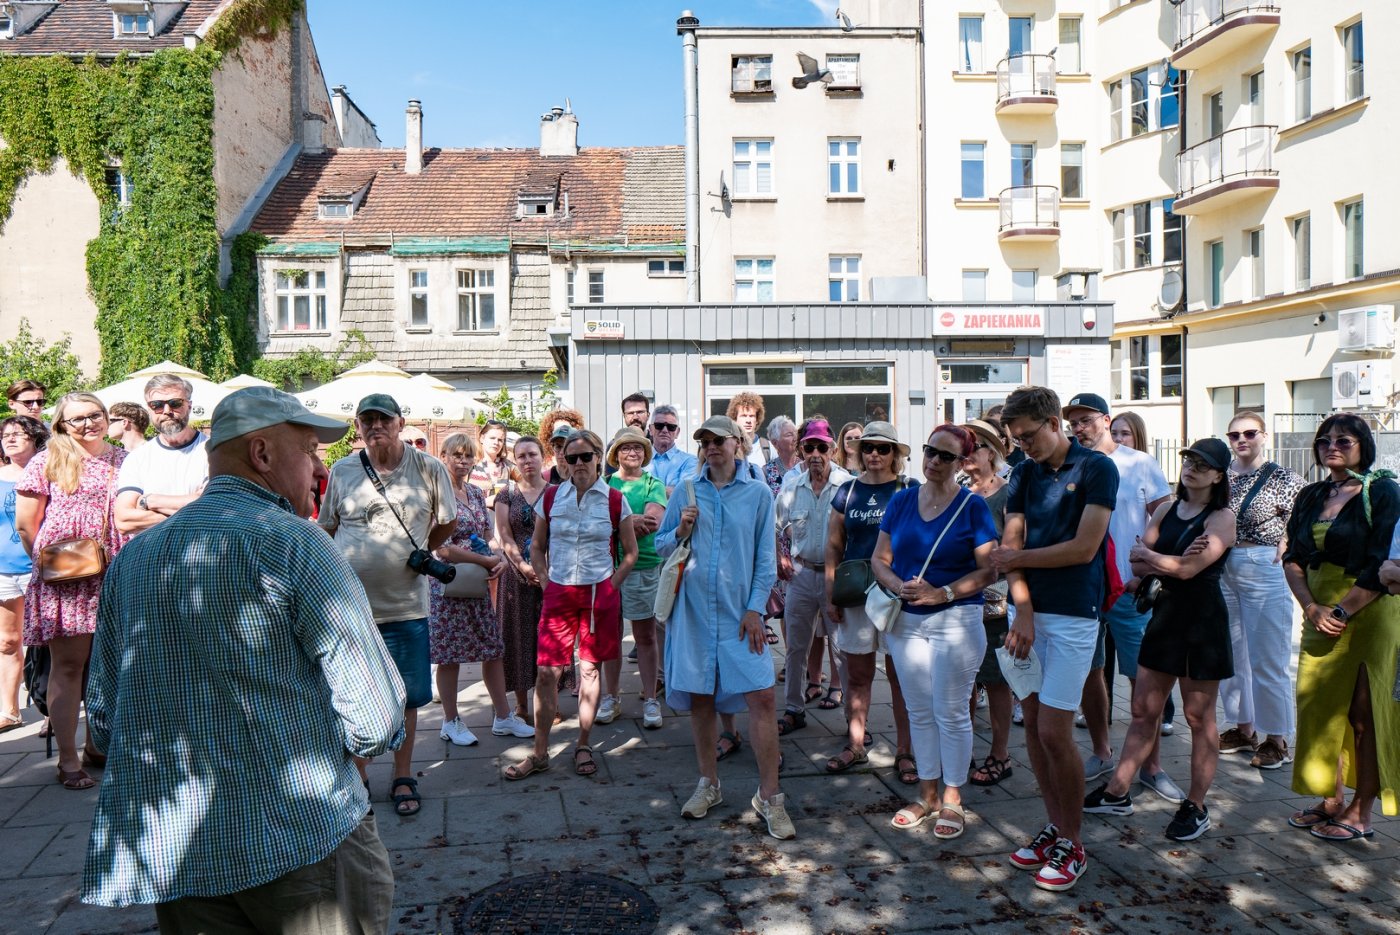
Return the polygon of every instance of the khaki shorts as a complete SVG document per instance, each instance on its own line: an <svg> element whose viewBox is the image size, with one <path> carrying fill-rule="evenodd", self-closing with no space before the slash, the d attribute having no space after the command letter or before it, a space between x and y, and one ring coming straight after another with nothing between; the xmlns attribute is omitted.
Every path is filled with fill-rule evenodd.
<svg viewBox="0 0 1400 935"><path fill-rule="evenodd" d="M645 569L633 569L623 583L621 593L622 617L626 620L645 620L653 617L656 597L660 579L661 566Z"/></svg>

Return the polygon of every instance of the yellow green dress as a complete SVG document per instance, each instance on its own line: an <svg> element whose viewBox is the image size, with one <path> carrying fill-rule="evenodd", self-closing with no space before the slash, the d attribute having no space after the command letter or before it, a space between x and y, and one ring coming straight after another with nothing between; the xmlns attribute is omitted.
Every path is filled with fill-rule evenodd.
<svg viewBox="0 0 1400 935"><path fill-rule="evenodd" d="M1400 799L1400 704L1392 696L1400 639L1400 596L1381 596L1351 618L1340 636L1333 638L1318 632L1304 617L1297 680L1297 734L1292 789L1303 795L1334 796L1338 758L1343 759L1343 780L1348 787L1356 788L1355 738L1348 715L1354 689L1363 664L1370 687L1380 779L1379 801L1384 815L1396 815ZM1340 566L1327 562L1307 571L1307 583L1315 601L1322 606L1335 606L1356 583ZM1317 547L1321 550L1330 522L1315 522L1311 529Z"/></svg>

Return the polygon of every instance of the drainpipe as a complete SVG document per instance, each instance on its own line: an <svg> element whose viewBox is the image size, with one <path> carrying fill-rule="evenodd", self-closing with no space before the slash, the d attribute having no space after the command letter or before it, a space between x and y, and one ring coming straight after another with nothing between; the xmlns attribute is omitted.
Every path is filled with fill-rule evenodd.
<svg viewBox="0 0 1400 935"><path fill-rule="evenodd" d="M683 37L683 53L685 128L685 258L686 302L698 303L700 299L698 230L699 226L698 125L698 84L697 73L698 63L696 30L700 21L687 9L677 20L677 33Z"/></svg>
<svg viewBox="0 0 1400 935"><path fill-rule="evenodd" d="M1181 326L1182 333L1181 354L1181 437L1183 446L1191 444L1188 432L1188 358L1189 328L1184 322ZM1187 114L1187 72L1181 70L1178 75L1177 99L1178 105L1178 155L1186 150ZM1182 217L1181 250L1182 306L1177 314L1185 314L1188 304L1188 257L1190 253L1186 229L1190 226L1189 218ZM1178 169L1177 185L1179 188L1180 178Z"/></svg>

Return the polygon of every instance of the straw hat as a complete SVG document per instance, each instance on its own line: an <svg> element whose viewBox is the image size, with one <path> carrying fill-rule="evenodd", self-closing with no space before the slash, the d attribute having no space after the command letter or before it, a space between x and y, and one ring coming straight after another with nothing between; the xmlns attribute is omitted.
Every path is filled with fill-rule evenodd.
<svg viewBox="0 0 1400 935"><path fill-rule="evenodd" d="M871 421L865 425L862 431L861 442L884 442L892 444L900 455L907 458L911 452L910 445L900 442L891 423L884 421Z"/></svg>
<svg viewBox="0 0 1400 935"><path fill-rule="evenodd" d="M1004 439L991 424L979 419L975 419L964 423L964 427L971 431L979 441L987 444L1000 459L1004 461L1007 457L1007 453Z"/></svg>
<svg viewBox="0 0 1400 935"><path fill-rule="evenodd" d="M619 430L610 441L606 456L606 460L609 465L615 468L619 466L617 456L618 449L625 444L641 444L644 449L643 467L647 466L652 460L653 448L651 441L641 432L635 428L629 426Z"/></svg>

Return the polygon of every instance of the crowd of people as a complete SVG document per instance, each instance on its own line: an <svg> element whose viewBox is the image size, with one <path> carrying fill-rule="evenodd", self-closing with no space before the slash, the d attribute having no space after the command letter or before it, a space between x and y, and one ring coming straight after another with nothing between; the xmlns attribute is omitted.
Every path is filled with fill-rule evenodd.
<svg viewBox="0 0 1400 935"><path fill-rule="evenodd" d="M964 785L997 786L1019 767L1033 771L1045 809L1045 827L1008 858L1048 891L1072 889L1090 866L1080 832L1083 814L1131 815L1134 794L1151 793L1177 805L1165 836L1190 842L1211 829L1210 792L1220 757L1245 752L1262 771L1293 763L1293 790L1320 800L1282 819L1315 837L1341 843L1370 837L1373 807L1400 808L1400 571L1400 487L1376 462L1376 440L1364 419L1344 413L1323 420L1314 438L1315 484L1269 459L1269 432L1257 413L1237 413L1224 435L1184 447L1175 486L1147 450L1142 420L1084 392L1063 403L1051 389L1025 386L979 418L906 441L883 419L834 427L823 415L768 417L762 397L741 392L684 440L679 412L636 393L620 402L621 427L606 441L575 410L557 409L513 444L504 422L448 436L434 452L412 435L392 394L366 395L353 418L364 448L326 467L318 453L348 428L269 388L242 389L219 403L207 432L190 425L191 385L176 376L154 377L140 407L73 392L52 403L33 380L9 387L12 415L0 422L0 478L10 539L0 539L0 733L20 727L20 647L47 654L46 731L58 745L57 780L67 790L99 789L82 895L96 905L156 904L162 930L177 931L231 915L257 921L288 899L319 899L374 931L387 914L393 878L377 830L367 766L375 756L394 759L386 795L397 817L416 815L424 800L410 762L420 708L440 704L444 743L478 745L459 708L461 666L477 664L492 708L491 735L530 741L531 753L502 769L511 782L551 769L550 737L577 729L567 768L586 778L600 769L591 733L621 715L624 637L630 628L641 688L641 727L661 728L666 711L689 713L698 781L681 814L699 820L725 801L718 762L751 746L760 777L749 803L775 839L797 836L781 787L782 738L808 727L808 705L843 711L848 727L824 768L837 774L869 763L871 690L882 661L895 719L895 773L911 794L889 823L954 841L969 821ZM1159 751L1177 691L1191 739L1190 776L1168 776ZM1115 748L1110 720L1113 667L1129 681L1131 720ZM1014 724L1023 724L1028 762L1014 765L1008 747ZM991 729L987 750L979 752L972 724L983 702ZM561 713L561 693L577 695L577 726ZM1296 685L1289 663L1302 609ZM1075 742L1076 720L1088 731L1089 755Z"/></svg>

